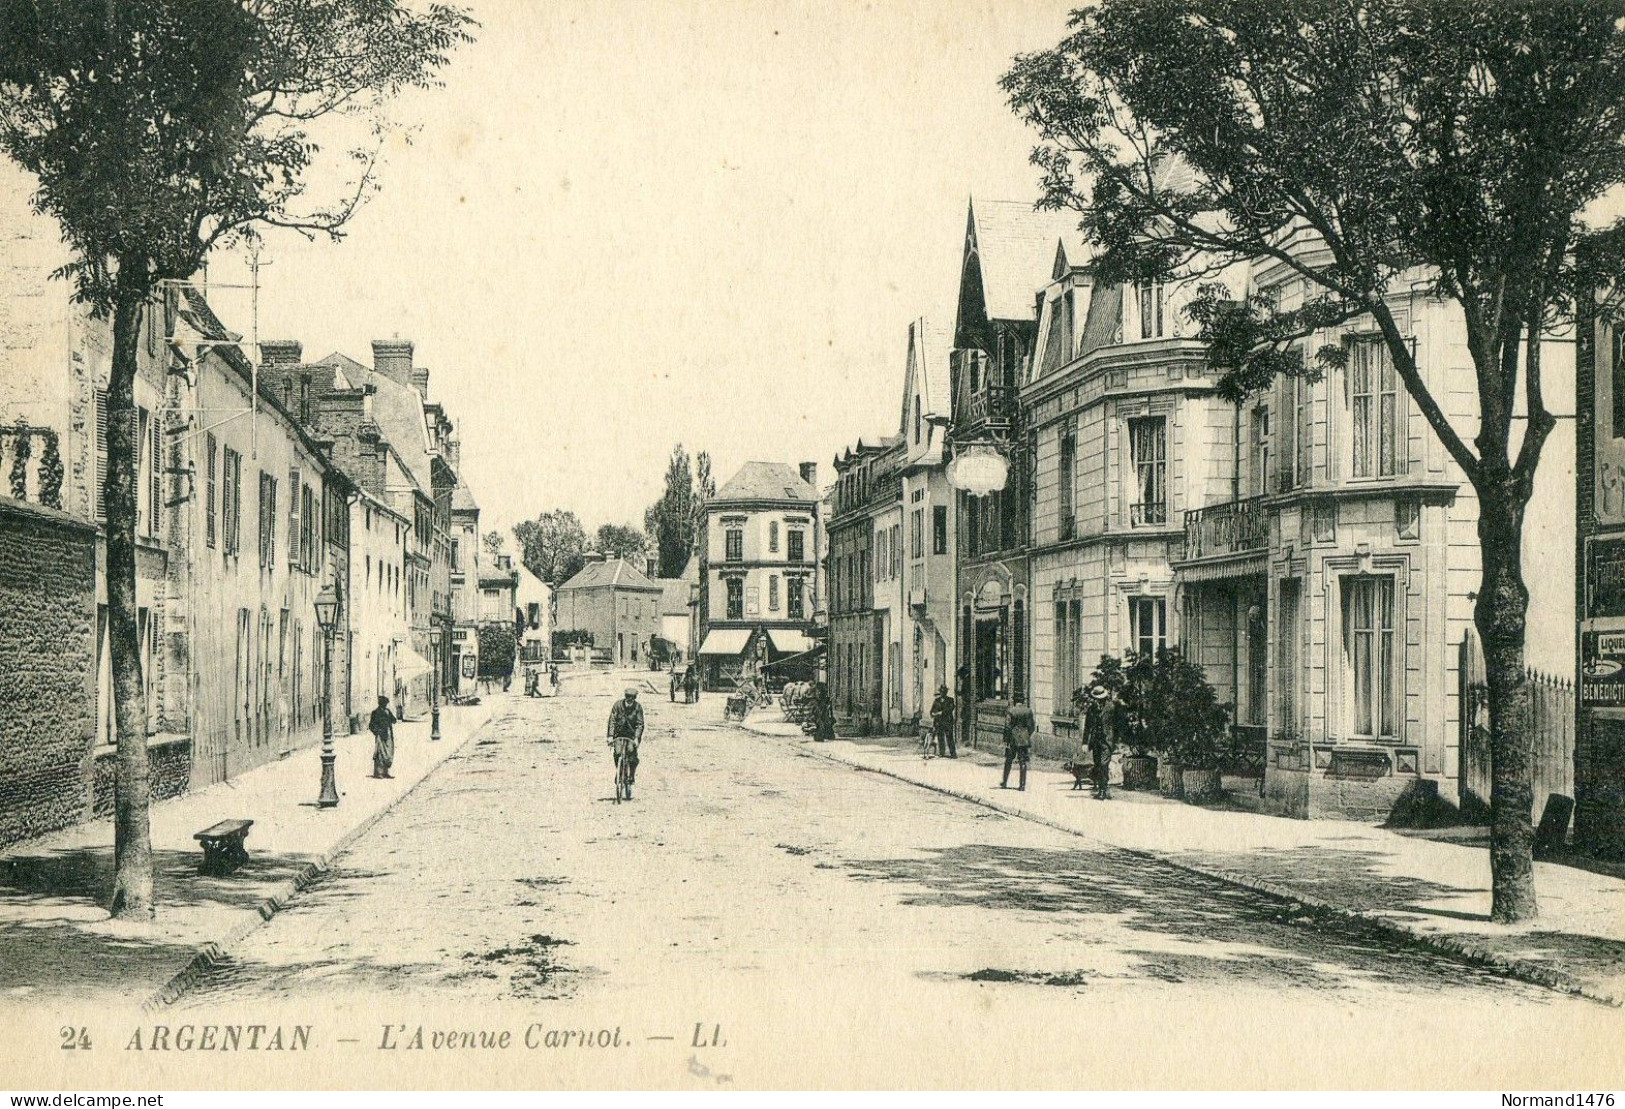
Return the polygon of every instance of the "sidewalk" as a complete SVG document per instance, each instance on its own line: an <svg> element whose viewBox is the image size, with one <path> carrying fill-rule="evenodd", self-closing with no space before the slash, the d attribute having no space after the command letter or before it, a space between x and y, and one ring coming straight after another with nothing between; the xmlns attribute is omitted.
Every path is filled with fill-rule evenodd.
<svg viewBox="0 0 1625 1109"><path fill-rule="evenodd" d="M844 740L816 744L802 739L806 753L893 777L1128 850L1140 852L1204 875L1302 904L1308 917L1319 911L1352 918L1458 956L1497 967L1512 976L1617 1005L1625 1003L1625 881L1551 863L1535 864L1541 917L1530 925L1506 926L1490 923L1489 860L1485 848L1425 840L1354 822L1308 821L1196 806L1150 794L1114 790L1110 801L1094 801L1087 790L1074 792L1072 775L1033 767L1026 792L998 789L1002 758L986 751L961 752L961 759L922 759L913 746L862 744ZM787 737L800 731L769 713L745 725L758 734Z"/></svg>
<svg viewBox="0 0 1625 1109"><path fill-rule="evenodd" d="M0 851L0 995L15 1003L153 1005L167 1002L234 944L277 912L293 894L326 869L332 859L470 740L495 715L502 715L515 694L497 694L474 707L442 707L440 742L431 744L429 717L397 724L393 779L371 779L373 739L369 733L335 738L336 774L341 803L331 810L316 807L320 778L319 747L306 748L226 782L153 805L151 812L157 916L151 924L114 921L104 910L112 876L112 824L107 817L82 824ZM254 820L246 842L251 861L227 877L204 877L196 872L202 854L192 834L228 817Z"/></svg>

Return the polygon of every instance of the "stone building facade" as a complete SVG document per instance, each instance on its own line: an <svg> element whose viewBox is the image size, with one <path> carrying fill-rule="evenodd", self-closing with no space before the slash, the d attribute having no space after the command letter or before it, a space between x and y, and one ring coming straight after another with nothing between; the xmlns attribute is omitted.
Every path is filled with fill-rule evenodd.
<svg viewBox="0 0 1625 1109"><path fill-rule="evenodd" d="M898 441L888 438L875 443L860 441L834 460L835 474L829 528L828 576L830 587L829 689L837 722L844 728L866 733L884 726L886 627L875 605L877 586L876 516L897 502L895 463L901 453Z"/></svg>
<svg viewBox="0 0 1625 1109"><path fill-rule="evenodd" d="M802 463L799 469L783 463L748 462L705 503L697 542L700 560L697 569L697 656L706 689L731 689L746 663L746 650L755 637L760 656L779 680L812 676L815 642L810 636L821 593L820 551L823 539L815 463Z"/></svg>
<svg viewBox="0 0 1625 1109"><path fill-rule="evenodd" d="M1036 211L1026 202L972 201L969 207L962 257L951 367L952 415L950 438L956 456L979 447L997 449L1009 467L1003 488L981 497L961 492L956 507L956 594L960 603L958 644L959 698L962 736L971 744L999 745L1011 704L1031 701L1030 626L1031 622L1030 539L1033 443L1023 421L1019 395L1037 338L1037 293L1051 271L1057 242L1077 223L1074 216Z"/></svg>
<svg viewBox="0 0 1625 1109"><path fill-rule="evenodd" d="M622 667L648 666L654 640L661 635L663 589L626 559L607 559L593 551L581 570L558 588L554 605L555 626L559 632L588 632L596 652L607 652L611 665Z"/></svg>
<svg viewBox="0 0 1625 1109"><path fill-rule="evenodd" d="M930 706L940 686L953 690L957 633L954 529L955 493L947 481L945 441L950 420L949 360L952 338L948 329L921 319L910 324L900 432L904 444L900 472L903 525L903 573L901 717L908 719L918 712L928 723Z"/></svg>
<svg viewBox="0 0 1625 1109"><path fill-rule="evenodd" d="M1182 310L1195 283L1098 287L1088 269L1088 250L1073 236L1057 241L1052 281L1041 293L1038 342L1022 393L1023 416L1035 451L1035 495L1031 545L1033 705L1041 729L1036 745L1048 754L1069 757L1078 751L1079 733L1072 698L1104 655L1149 654L1180 642L1180 612L1172 567L1184 548L1184 510L1204 504L1226 483L1235 407L1216 397L1204 350Z"/></svg>

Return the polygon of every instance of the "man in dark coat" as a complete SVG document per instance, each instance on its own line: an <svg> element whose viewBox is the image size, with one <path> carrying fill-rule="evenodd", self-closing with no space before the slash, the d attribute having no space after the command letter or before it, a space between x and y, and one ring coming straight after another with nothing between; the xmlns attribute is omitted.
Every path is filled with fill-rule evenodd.
<svg viewBox="0 0 1625 1109"><path fill-rule="evenodd" d="M1031 708L1019 700L1010 709L1004 731L1006 747L1003 774L1000 788L1008 788L1008 781L1013 764L1019 764L1019 790L1025 791L1030 757L1032 735L1036 728L1036 720Z"/></svg>
<svg viewBox="0 0 1625 1109"><path fill-rule="evenodd" d="M1092 758L1094 783L1093 796L1098 799L1107 799L1109 795L1110 762L1116 747L1117 718L1117 703L1106 685L1096 682L1087 689L1083 705L1083 743Z"/></svg>
<svg viewBox="0 0 1625 1109"><path fill-rule="evenodd" d="M378 705L371 714L369 720L369 729L375 737L374 764L373 778L393 778L390 772L394 755L393 725L397 719L388 708L389 697L380 695L378 699Z"/></svg>
<svg viewBox="0 0 1625 1109"><path fill-rule="evenodd" d="M957 738L955 732L955 702L946 686L941 686L930 708L930 714L938 755L957 759Z"/></svg>
<svg viewBox="0 0 1625 1109"><path fill-rule="evenodd" d="M616 702L610 713L607 731L610 744L613 748L617 739L630 741L629 752L628 785L634 784L638 760L638 746L644 734L644 713L637 700L637 689L627 686L622 700Z"/></svg>
<svg viewBox="0 0 1625 1109"><path fill-rule="evenodd" d="M821 742L835 739L833 708L826 683L819 681L814 683L811 695L811 712L813 728L813 739Z"/></svg>

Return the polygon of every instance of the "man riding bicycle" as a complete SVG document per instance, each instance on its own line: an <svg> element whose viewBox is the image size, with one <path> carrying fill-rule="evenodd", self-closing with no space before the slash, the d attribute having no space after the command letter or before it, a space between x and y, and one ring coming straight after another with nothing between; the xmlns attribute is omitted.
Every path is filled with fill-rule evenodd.
<svg viewBox="0 0 1625 1109"><path fill-rule="evenodd" d="M618 764L623 755L627 761L627 775L628 799L630 799L629 787L635 782L635 774L638 763L638 747L644 733L644 713L637 700L637 689L628 686L625 690L623 699L615 703L611 710L607 727L608 742L612 749L612 756Z"/></svg>

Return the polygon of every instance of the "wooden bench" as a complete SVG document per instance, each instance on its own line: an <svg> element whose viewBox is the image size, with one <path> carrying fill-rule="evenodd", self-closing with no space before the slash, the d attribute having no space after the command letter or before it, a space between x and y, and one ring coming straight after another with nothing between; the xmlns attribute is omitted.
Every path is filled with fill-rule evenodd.
<svg viewBox="0 0 1625 1109"><path fill-rule="evenodd" d="M227 875L249 860L244 843L254 820L235 819L222 821L194 835L194 839L201 843L204 855L198 873L209 875Z"/></svg>

